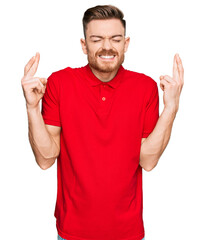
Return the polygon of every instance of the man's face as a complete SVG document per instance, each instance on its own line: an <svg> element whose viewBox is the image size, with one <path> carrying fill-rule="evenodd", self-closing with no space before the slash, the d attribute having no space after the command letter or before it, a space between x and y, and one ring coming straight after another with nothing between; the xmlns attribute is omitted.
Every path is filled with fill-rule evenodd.
<svg viewBox="0 0 205 240"><path fill-rule="evenodd" d="M119 19L107 19L105 20L93 20L88 23L86 33L86 40L81 39L81 43L83 51L88 57L88 61L91 67L100 72L112 72L118 69L121 64L123 63L124 59L124 54L128 47L130 38L124 38L124 27Z"/></svg>

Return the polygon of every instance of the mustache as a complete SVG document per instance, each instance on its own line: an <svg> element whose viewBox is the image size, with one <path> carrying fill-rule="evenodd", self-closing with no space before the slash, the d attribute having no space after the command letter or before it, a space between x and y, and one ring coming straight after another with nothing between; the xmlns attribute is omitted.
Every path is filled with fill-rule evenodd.
<svg viewBox="0 0 205 240"><path fill-rule="evenodd" d="M104 49L96 53L96 56L101 55L105 55L103 56L107 55L111 55L110 56L114 55L118 55L119 54L115 51L111 49L109 50L107 50Z"/></svg>

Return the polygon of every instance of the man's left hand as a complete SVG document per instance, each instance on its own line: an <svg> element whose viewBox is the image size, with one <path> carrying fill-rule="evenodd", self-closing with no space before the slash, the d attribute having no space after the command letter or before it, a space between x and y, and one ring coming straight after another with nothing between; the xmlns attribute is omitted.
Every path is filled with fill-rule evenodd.
<svg viewBox="0 0 205 240"><path fill-rule="evenodd" d="M177 113L179 106L179 100L182 89L184 82L184 70L181 59L180 58L178 54L175 54L174 58L173 69L173 77L167 76L169 75L160 76L160 88L164 91L163 98L164 105L167 110Z"/></svg>

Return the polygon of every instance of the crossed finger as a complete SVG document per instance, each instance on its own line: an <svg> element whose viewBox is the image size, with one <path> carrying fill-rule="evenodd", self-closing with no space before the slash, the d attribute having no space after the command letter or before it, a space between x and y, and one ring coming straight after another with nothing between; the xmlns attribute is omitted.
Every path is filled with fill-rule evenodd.
<svg viewBox="0 0 205 240"><path fill-rule="evenodd" d="M178 54L178 59L177 60L178 64L177 65L178 69L179 77L182 82L184 82L184 68L183 67L181 58L180 58Z"/></svg>
<svg viewBox="0 0 205 240"><path fill-rule="evenodd" d="M173 78L178 82L182 82L183 84L184 80L184 70L181 59L179 56L179 54L175 54L174 58L173 69Z"/></svg>
<svg viewBox="0 0 205 240"><path fill-rule="evenodd" d="M36 55L31 58L27 64L24 69L24 76L30 77L28 76L34 76L35 72L36 73L38 66L40 58L40 55L37 51Z"/></svg>

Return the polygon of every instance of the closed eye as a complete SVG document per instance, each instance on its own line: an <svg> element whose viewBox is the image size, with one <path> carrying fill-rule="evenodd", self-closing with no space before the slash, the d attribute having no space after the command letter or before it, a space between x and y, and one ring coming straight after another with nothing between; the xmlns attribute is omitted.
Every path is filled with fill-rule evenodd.
<svg viewBox="0 0 205 240"><path fill-rule="evenodd" d="M98 42L102 40L100 40L93 40L93 42Z"/></svg>

